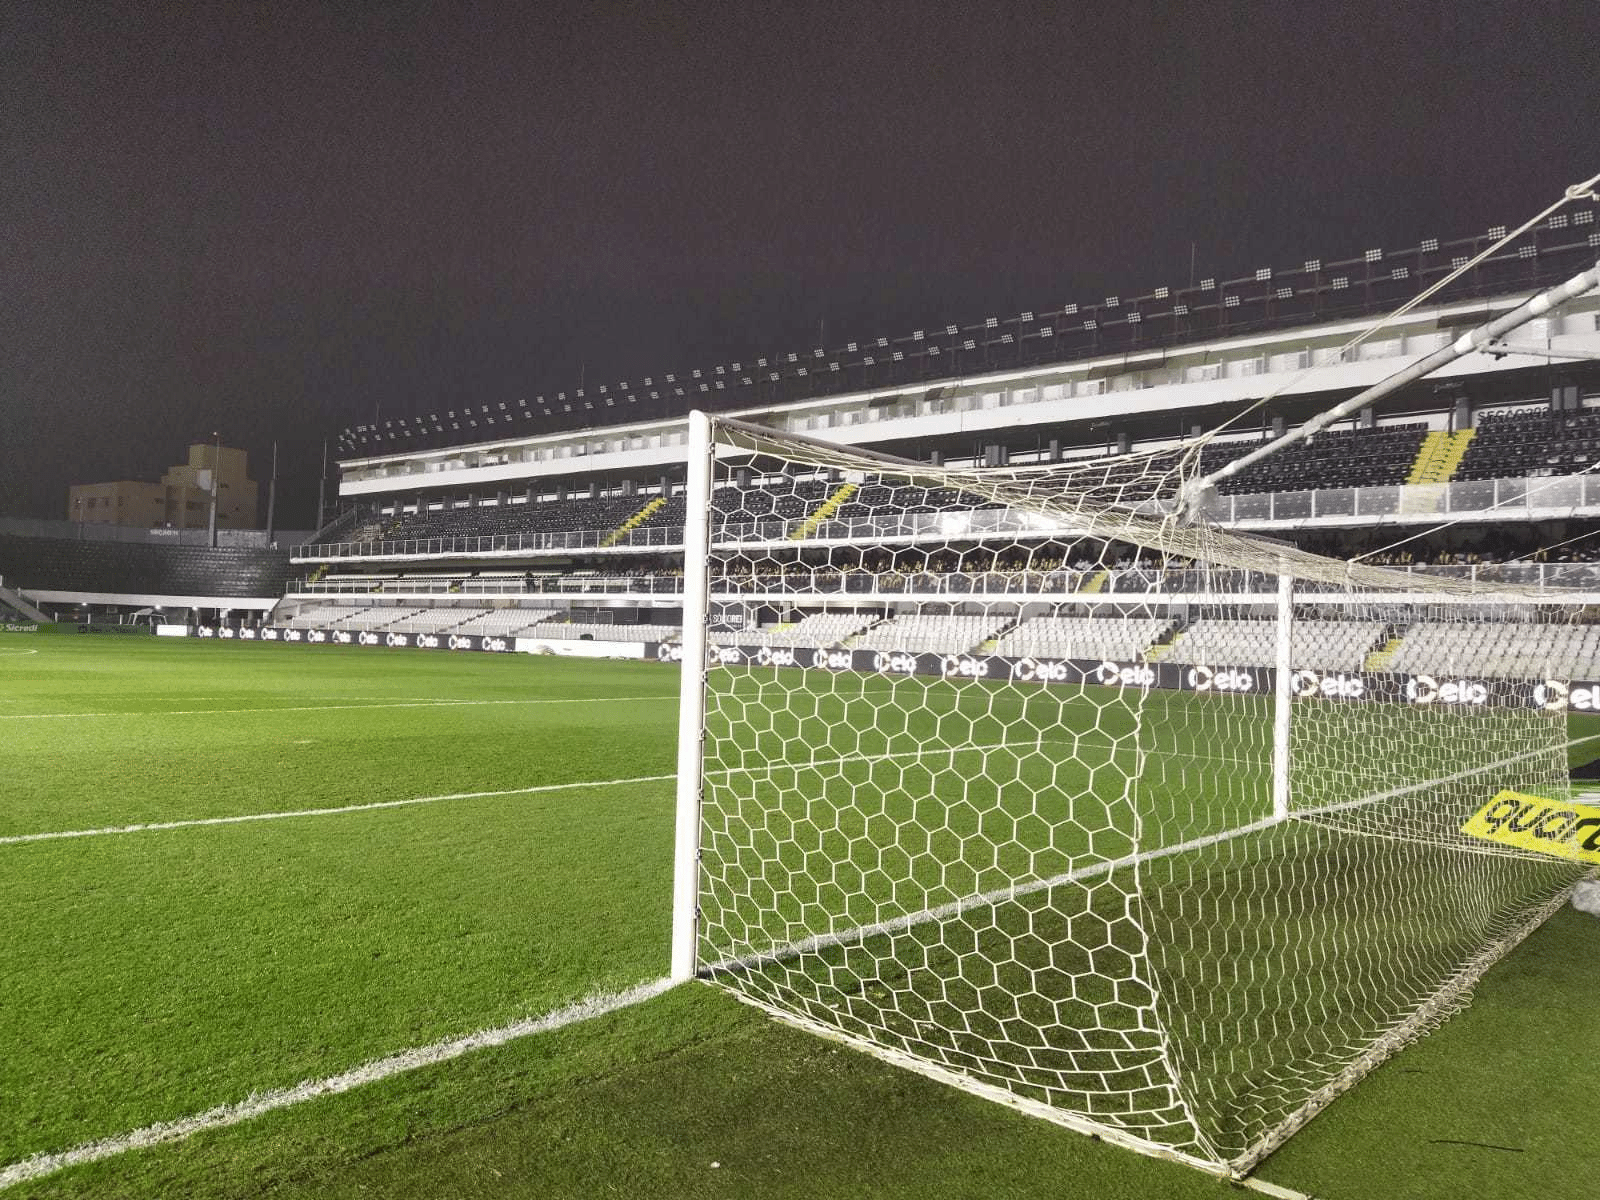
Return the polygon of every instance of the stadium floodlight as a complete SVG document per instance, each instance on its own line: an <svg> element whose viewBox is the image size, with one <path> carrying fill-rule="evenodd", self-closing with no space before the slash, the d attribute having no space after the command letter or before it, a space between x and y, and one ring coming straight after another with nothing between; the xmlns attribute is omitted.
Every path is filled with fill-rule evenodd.
<svg viewBox="0 0 1600 1200"><path fill-rule="evenodd" d="M945 334L948 336L955 336L959 331L958 327L954 325L947 325L945 328Z"/></svg>
<svg viewBox="0 0 1600 1200"><path fill-rule="evenodd" d="M1076 315L1079 311L1079 306L1076 302L1065 304L1062 310L1063 315L1071 316Z"/></svg>
<svg viewBox="0 0 1600 1200"><path fill-rule="evenodd" d="M1181 516L1170 503L1198 473L1199 454L1142 451L1029 467L938 467L695 413L690 416L671 975L709 979L766 1012L939 1080L1128 1148L1237 1179L1383 1060L1461 1007L1483 972L1566 900L1587 866L1477 837L1464 827L1504 791L1551 796L1567 785L1565 713L1542 678L1525 673L1486 683L1477 658L1507 620L1562 632L1545 594L1341 562ZM972 543L981 517L981 544L1012 569L949 587L934 566ZM813 613L776 640L709 647L708 627L749 630L774 609ZM1365 664L1400 629L1405 665L1384 673ZM842 567L853 566L852 611L830 610ZM1129 557L1142 575L1137 587L1108 583ZM803 482L823 474L840 481L825 503ZM869 551L893 569L863 572Z"/></svg>
<svg viewBox="0 0 1600 1200"><path fill-rule="evenodd" d="M1216 282L1215 278L1203 278L1199 286L1200 290L1207 291L1214 290L1216 286Z"/></svg>
<svg viewBox="0 0 1600 1200"><path fill-rule="evenodd" d="M1383 251L1380 249L1368 249L1364 255L1364 261L1369 264L1381 261L1383 257Z"/></svg>
<svg viewBox="0 0 1600 1200"><path fill-rule="evenodd" d="M1421 251L1426 252L1435 252L1439 250L1440 246L1440 240L1436 237L1429 237L1423 239L1420 246Z"/></svg>
<svg viewBox="0 0 1600 1200"><path fill-rule="evenodd" d="M1272 272L1271 268L1258 268L1253 275L1256 282L1265 282L1272 280Z"/></svg>
<svg viewBox="0 0 1600 1200"><path fill-rule="evenodd" d="M1320 259L1310 259L1303 262L1303 272L1310 274L1320 272L1322 264Z"/></svg>
<svg viewBox="0 0 1600 1200"><path fill-rule="evenodd" d="M984 322L984 329L996 329L998 326L998 319L994 317L987 317Z"/></svg>
<svg viewBox="0 0 1600 1200"><path fill-rule="evenodd" d="M914 331L910 339L915 342L919 342L924 340L924 331L919 329Z"/></svg>
<svg viewBox="0 0 1600 1200"><path fill-rule="evenodd" d="M1164 286L1154 289L1153 297L1158 300L1165 300L1169 298L1170 294L1170 289Z"/></svg>
<svg viewBox="0 0 1600 1200"><path fill-rule="evenodd" d="M876 338L876 344L880 349L887 348L889 344L888 339L883 337Z"/></svg>
<svg viewBox="0 0 1600 1200"><path fill-rule="evenodd" d="M1492 239L1501 239L1506 237L1508 232L1507 226L1501 224L1490 227L1487 232L1487 236Z"/></svg>

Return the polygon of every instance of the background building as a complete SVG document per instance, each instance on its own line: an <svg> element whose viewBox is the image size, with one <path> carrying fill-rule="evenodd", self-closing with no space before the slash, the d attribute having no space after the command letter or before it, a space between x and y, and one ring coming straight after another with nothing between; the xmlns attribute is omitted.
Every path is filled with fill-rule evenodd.
<svg viewBox="0 0 1600 1200"><path fill-rule="evenodd" d="M171 467L158 483L127 481L72 485L69 489L66 519L77 522L151 528L203 528L209 525L213 474L218 486L217 526L223 529L250 529L258 527L258 487L248 474L247 454L244 450L207 443L191 444L186 463Z"/></svg>

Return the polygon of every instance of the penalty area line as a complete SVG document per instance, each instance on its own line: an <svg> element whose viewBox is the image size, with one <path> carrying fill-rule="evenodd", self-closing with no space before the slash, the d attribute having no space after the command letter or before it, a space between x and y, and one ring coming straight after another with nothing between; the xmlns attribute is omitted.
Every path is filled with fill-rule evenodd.
<svg viewBox="0 0 1600 1200"><path fill-rule="evenodd" d="M154 1123L121 1135L80 1144L65 1151L39 1153L0 1168L0 1190L36 1180L66 1168L107 1159L131 1151L185 1140L196 1134L231 1127L267 1113L326 1096L337 1095L380 1080L461 1057L469 1053L600 1017L648 1001L674 985L664 976L617 992L601 992L535 1017L406 1050L368 1062L340 1074L304 1081L290 1087L254 1093L242 1100L169 1121Z"/></svg>

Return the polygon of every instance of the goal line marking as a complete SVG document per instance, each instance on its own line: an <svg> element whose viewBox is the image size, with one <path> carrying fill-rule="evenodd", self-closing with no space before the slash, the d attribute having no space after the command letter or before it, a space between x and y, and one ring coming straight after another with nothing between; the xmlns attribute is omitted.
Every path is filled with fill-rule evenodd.
<svg viewBox="0 0 1600 1200"><path fill-rule="evenodd" d="M153 1123L118 1136L83 1143L64 1151L38 1153L0 1168L0 1190L27 1183L69 1167L107 1159L129 1151L182 1141L196 1134L234 1126L264 1114L326 1096L336 1095L403 1073L455 1059L472 1052L597 1018L648 1001L673 986L670 978L662 977L615 992L599 992L538 1016L397 1052L335 1075L304 1081L289 1087L256 1092L241 1100L169 1121Z"/></svg>
<svg viewBox="0 0 1600 1200"><path fill-rule="evenodd" d="M532 699L396 701L392 702L224 709L161 710L114 712L92 712L0 714L0 720L25 720L107 718L129 717L133 718L190 715L228 715L442 707L469 707L486 706L584 704L643 701L648 700L676 700L676 694L657 694L579 698L546 698Z"/></svg>

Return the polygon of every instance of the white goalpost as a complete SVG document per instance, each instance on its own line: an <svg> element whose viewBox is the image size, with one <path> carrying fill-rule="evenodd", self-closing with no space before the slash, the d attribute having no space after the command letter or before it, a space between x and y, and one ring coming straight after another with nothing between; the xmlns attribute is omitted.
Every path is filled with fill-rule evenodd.
<svg viewBox="0 0 1600 1200"><path fill-rule="evenodd" d="M753 1005L897 1063L1130 1148L1237 1178L1375 1064L1460 1006L1476 978L1562 902L1585 868L1463 834L1461 825L1502 789L1560 797L1567 786L1565 721L1547 686L1596 631L1548 594L1487 589L1332 560L1193 521L1182 511L1186 483L1206 473L1203 441L1165 452L1013 468L947 470L696 413L691 425L672 975L710 978Z"/></svg>

